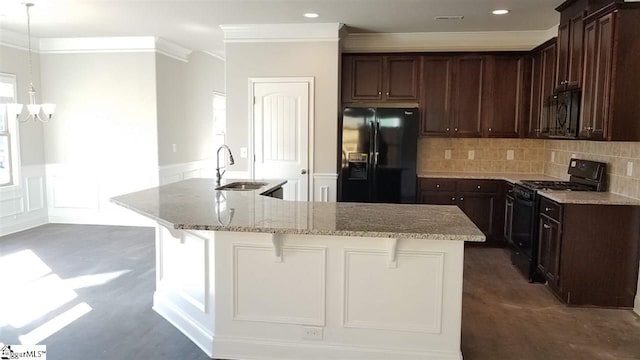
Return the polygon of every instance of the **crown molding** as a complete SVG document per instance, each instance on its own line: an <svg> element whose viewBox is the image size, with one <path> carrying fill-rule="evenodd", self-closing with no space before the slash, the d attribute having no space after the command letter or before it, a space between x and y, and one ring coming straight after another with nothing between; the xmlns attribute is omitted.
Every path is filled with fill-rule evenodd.
<svg viewBox="0 0 640 360"><path fill-rule="evenodd" d="M348 34L343 40L344 52L392 52L447 51L528 51L534 48L557 35L557 25L550 29L538 31L500 31L478 32L440 32L418 33L358 33Z"/></svg>
<svg viewBox="0 0 640 360"><path fill-rule="evenodd" d="M225 53L220 53L208 51L200 51L203 53L220 60L224 62L225 60L226 62L226 58L224 54Z"/></svg>
<svg viewBox="0 0 640 360"><path fill-rule="evenodd" d="M337 23L298 23L294 24L253 24L219 25L224 33L224 43L245 42L299 42L322 41L339 41L343 24Z"/></svg>
<svg viewBox="0 0 640 360"><path fill-rule="evenodd" d="M0 34L0 45L21 50L28 51L29 44L28 35L4 29L1 29ZM40 39L32 36L32 52L39 52L39 43Z"/></svg>
<svg viewBox="0 0 640 360"><path fill-rule="evenodd" d="M40 54L62 54L85 53L120 53L127 52L131 53L150 52L155 52L184 62L188 62L188 56L192 51L162 38L149 36L139 36L137 37L96 37L74 38L42 38L39 42Z"/></svg>

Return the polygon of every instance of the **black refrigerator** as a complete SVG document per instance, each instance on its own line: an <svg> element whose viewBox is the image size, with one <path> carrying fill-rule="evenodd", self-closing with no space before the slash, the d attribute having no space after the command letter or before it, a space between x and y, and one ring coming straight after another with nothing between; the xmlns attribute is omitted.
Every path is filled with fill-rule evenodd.
<svg viewBox="0 0 640 360"><path fill-rule="evenodd" d="M418 130L418 108L344 108L342 116L340 134L340 149L341 155L338 185L338 201L347 202L412 203L416 203L417 183L416 166Z"/></svg>

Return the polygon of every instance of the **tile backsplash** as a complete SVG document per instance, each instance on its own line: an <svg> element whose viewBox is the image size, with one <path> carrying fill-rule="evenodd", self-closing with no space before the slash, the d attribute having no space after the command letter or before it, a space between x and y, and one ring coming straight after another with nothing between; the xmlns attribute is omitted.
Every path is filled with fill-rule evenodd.
<svg viewBox="0 0 640 360"><path fill-rule="evenodd" d="M417 169L418 173L435 172L496 173L517 173L544 174L563 179L568 180L567 170L571 157L608 163L607 178L608 190L614 193L640 199L640 142L608 142L565 140L514 139L456 138L420 138L418 145L418 160ZM630 176L627 170L631 170Z"/></svg>
<svg viewBox="0 0 640 360"><path fill-rule="evenodd" d="M433 172L511 173L523 173L540 174L544 172L545 153L544 140L526 139L445 138L420 138L418 145L418 160L417 169L418 173Z"/></svg>
<svg viewBox="0 0 640 360"><path fill-rule="evenodd" d="M640 199L640 142L608 142L561 140L545 140L545 159L544 174L568 180L567 169L571 157L607 163L607 183L608 191L622 195Z"/></svg>

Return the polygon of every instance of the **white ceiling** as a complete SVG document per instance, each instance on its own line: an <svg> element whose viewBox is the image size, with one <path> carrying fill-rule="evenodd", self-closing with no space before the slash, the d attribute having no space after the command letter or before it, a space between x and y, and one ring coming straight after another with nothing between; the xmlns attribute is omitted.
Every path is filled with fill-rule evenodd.
<svg viewBox="0 0 640 360"><path fill-rule="evenodd" d="M35 0L36 6L31 10L33 36L42 38L61 37L132 36L159 36L193 50L199 50L222 54L224 49L220 24L252 24L317 22L346 24L350 33L359 32L403 33L408 32L508 31L513 30L547 30L558 23L559 15L554 9L563 0L199 0ZM26 33L26 12L20 0L0 0L0 28L22 33ZM463 21L437 21L432 18L438 15L464 15ZM489 13L496 8L506 8L512 11L507 16L496 16ZM321 15L316 19L306 19L301 15L306 12L315 12Z"/></svg>

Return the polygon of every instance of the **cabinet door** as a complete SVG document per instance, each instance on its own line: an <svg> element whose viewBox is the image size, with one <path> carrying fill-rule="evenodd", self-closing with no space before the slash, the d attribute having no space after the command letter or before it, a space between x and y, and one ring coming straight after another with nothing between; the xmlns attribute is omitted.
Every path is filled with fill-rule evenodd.
<svg viewBox="0 0 640 360"><path fill-rule="evenodd" d="M456 194L452 192L436 192L422 191L420 194L420 204L441 205L456 205Z"/></svg>
<svg viewBox="0 0 640 360"><path fill-rule="evenodd" d="M607 135L606 130L609 120L609 112L611 88L614 24L615 13L611 13L597 20L597 55L594 98L594 105L592 127L590 137L596 139L603 139Z"/></svg>
<svg viewBox="0 0 640 360"><path fill-rule="evenodd" d="M426 57L423 59L422 82L422 118L421 135L429 135L444 136L450 134L452 130L451 121L451 89L454 59L447 57Z"/></svg>
<svg viewBox="0 0 640 360"><path fill-rule="evenodd" d="M488 238L488 240L495 240L494 227L494 207L496 198L496 194L470 193L458 193L458 205L460 208Z"/></svg>
<svg viewBox="0 0 640 360"><path fill-rule="evenodd" d="M568 75L568 86L573 87L580 87L582 76L582 64L583 42L583 19L582 15L578 15L570 20L569 24L570 28L569 40L569 44Z"/></svg>
<svg viewBox="0 0 640 360"><path fill-rule="evenodd" d="M490 103L485 123L485 135L489 137L518 137L519 133L519 124L522 119L522 114L526 104L524 93L525 64L529 60L522 57L506 56L497 56L492 59L490 75L489 80L491 97L488 102Z"/></svg>
<svg viewBox="0 0 640 360"><path fill-rule="evenodd" d="M454 135L462 136L477 137L481 136L481 126L483 99L483 91L485 62L484 57L479 56L477 57L464 57L458 58L454 75L454 94L452 107L454 119Z"/></svg>
<svg viewBox="0 0 640 360"><path fill-rule="evenodd" d="M554 43L542 50L542 58L541 91L540 108L541 106L539 124L540 131L543 135L549 133L550 122L549 124L550 119L546 111L545 102L553 96L555 87L556 67L557 56L556 55L557 45Z"/></svg>
<svg viewBox="0 0 640 360"><path fill-rule="evenodd" d="M549 284L555 288L559 288L559 274L560 268L561 242L560 223L544 215L540 215L539 236L538 261L538 268L540 271L546 278Z"/></svg>
<svg viewBox="0 0 640 360"><path fill-rule="evenodd" d="M383 56L358 56L352 58L351 63L352 70L351 73L351 100L382 100L383 60Z"/></svg>
<svg viewBox="0 0 640 360"><path fill-rule="evenodd" d="M544 64L543 59L543 52L539 52L533 55L532 62L531 89L531 96L527 132L528 137L538 137L542 134L541 123L543 102L542 87L542 77Z"/></svg>
<svg viewBox="0 0 640 360"><path fill-rule="evenodd" d="M585 52L584 57L584 73L583 82L581 111L580 132L580 137L589 137L593 127L595 95L596 70L597 56L597 21L587 23L584 32L584 48Z"/></svg>
<svg viewBox="0 0 640 360"><path fill-rule="evenodd" d="M419 85L419 57L415 56L390 56L386 58L386 65L384 75L384 79L386 84L385 95L386 100L418 101Z"/></svg>
<svg viewBox="0 0 640 360"><path fill-rule="evenodd" d="M570 24L568 21L567 23L561 24L558 29L558 45L557 68L556 87L564 87L569 78L568 73L568 69L570 46Z"/></svg>

